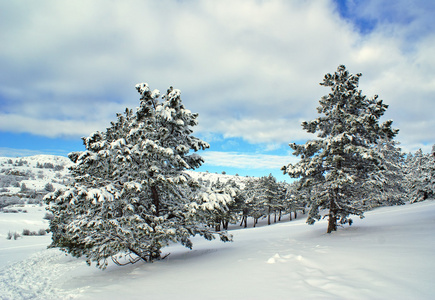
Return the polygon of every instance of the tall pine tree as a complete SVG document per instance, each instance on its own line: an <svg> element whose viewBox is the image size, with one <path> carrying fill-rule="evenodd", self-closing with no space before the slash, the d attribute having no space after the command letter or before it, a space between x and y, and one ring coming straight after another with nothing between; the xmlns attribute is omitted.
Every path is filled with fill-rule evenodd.
<svg viewBox="0 0 435 300"><path fill-rule="evenodd" d="M139 84L135 87L140 94L140 105L135 113L130 109L126 109L125 114L117 114L117 120L104 132L96 132L83 139L87 151L70 153L69 157L75 164L70 170L75 181L65 190L57 190L45 198L49 210L53 213L54 217L50 224L52 235L52 247L58 247L76 257L85 256L89 264L94 260L100 268L106 268L108 257L118 263L131 263L142 260L148 262L160 258L162 248L172 242L177 242L191 248L192 244L190 237L199 234L208 239L214 238L211 229L200 223L205 221L191 209L192 199L195 199L195 182L182 170L198 168L204 160L194 152L210 147L207 143L193 136L191 127L197 125L197 115L184 108L179 91L171 87L159 102L160 93L156 90L150 91L148 84ZM229 240L225 233L221 233L221 239Z"/></svg>
<svg viewBox="0 0 435 300"><path fill-rule="evenodd" d="M380 124L379 120L388 107L376 96L368 98L358 89L360 74L355 75L348 72L344 66L340 65L334 74L326 74L321 85L330 88L331 92L319 100L320 106L316 109L321 116L314 120L302 123L303 129L310 133L316 133L318 138L307 142L301 146L291 142L290 147L294 150L293 154L302 158L298 163L285 166L281 169L294 178L300 178L302 186L315 187L316 194L310 198L310 209L307 221L310 225L321 218L320 209L328 209L328 233L336 231L338 223L344 224L352 222L348 215L357 215L361 217L366 209L364 204L374 189L382 187L384 179L381 171L384 167L381 157L376 148L377 142L391 140L399 131L391 128L392 120Z"/></svg>

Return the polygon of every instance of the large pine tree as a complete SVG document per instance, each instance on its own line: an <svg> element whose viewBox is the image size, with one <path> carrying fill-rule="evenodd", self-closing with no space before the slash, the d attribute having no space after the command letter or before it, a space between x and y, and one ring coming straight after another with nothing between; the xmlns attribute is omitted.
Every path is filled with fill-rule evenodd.
<svg viewBox="0 0 435 300"><path fill-rule="evenodd" d="M198 168L204 160L194 152L210 147L207 143L193 136L191 127L197 125L197 114L185 109L181 101L180 91L171 87L159 102L160 93L156 90L151 91L147 84L139 84L135 87L140 94L140 105L135 113L130 109L126 109L125 114L117 114L117 120L104 132L96 132L83 139L87 151L70 153L69 157L75 164L71 169L74 182L65 190L58 190L46 197L46 202L54 217L50 224L50 229L53 233L51 246L60 248L74 256L85 256L89 264L94 260L99 268L105 268L108 257L119 263L124 262L149 261L160 258L162 248L171 242L178 242L191 249L192 243L189 237L199 234L210 240L214 237L210 228L203 226L201 217L191 209L192 199L196 199L194 182L182 170ZM221 239L227 240L225 233L221 233Z"/></svg>
<svg viewBox="0 0 435 300"><path fill-rule="evenodd" d="M294 178L300 178L302 185L306 187L315 187L316 194L310 196L310 209L307 221L310 225L321 218L320 209L328 209L328 233L336 230L338 222L342 224L351 223L350 215L357 215L361 217L366 209L365 203L375 188L381 188L383 184L383 163L380 155L376 148L377 142L390 140L399 132L391 128L392 120L380 124L379 120L388 107L376 96L368 98L358 89L360 74L355 75L348 72L344 66L340 65L334 74L326 74L321 85L330 88L331 92L319 101L320 105L317 109L321 116L314 120L302 123L303 129L310 133L316 133L318 138L299 145L291 142L290 147L294 150L293 154L302 158L298 163L285 166L281 169Z"/></svg>

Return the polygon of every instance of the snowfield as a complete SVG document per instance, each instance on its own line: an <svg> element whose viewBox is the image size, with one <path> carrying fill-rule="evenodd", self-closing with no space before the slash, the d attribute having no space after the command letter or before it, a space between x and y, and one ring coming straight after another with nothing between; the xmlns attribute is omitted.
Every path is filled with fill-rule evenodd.
<svg viewBox="0 0 435 300"><path fill-rule="evenodd" d="M303 219L254 228L232 230L235 242L225 243L217 241L208 242L200 238L193 238L194 247L191 251L177 244L164 249L166 253L171 253L166 259L150 264L139 263L123 267L112 264L104 271L86 265L85 261L68 256L56 249L45 249L50 242L50 236L27 236L17 239L6 240L6 236L9 226L17 228L17 222L21 222L24 228L43 215L37 206L28 208L28 213L8 214L0 213L1 228L0 245L0 299L7 299L433 299L435 294L433 279L435 275L435 201L426 202L396 207L381 208L367 213L365 220L356 219L351 227L346 226L331 234L326 234L326 219L312 226L306 225ZM33 224L37 229L42 224Z"/></svg>

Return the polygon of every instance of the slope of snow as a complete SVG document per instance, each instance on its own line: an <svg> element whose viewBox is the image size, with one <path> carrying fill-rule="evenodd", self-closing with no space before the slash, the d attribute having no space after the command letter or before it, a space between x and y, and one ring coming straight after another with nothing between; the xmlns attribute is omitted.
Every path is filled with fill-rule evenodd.
<svg viewBox="0 0 435 300"><path fill-rule="evenodd" d="M241 229L233 230L234 242L225 244L218 241L209 242L199 238L194 238L194 247L192 251L176 244L165 249L166 253L171 253L166 259L150 264L138 264L122 267L111 264L105 272L86 265L83 259L77 259L65 255L56 249L42 250L39 244L49 242L47 237L26 237L17 241L0 238L0 256L6 254L14 257L13 263L0 267L0 299L7 299L433 299L435 288L432 281L435 276L435 201L425 202L397 207L382 208L366 213L366 218L362 220L357 219L351 227L340 228L335 234L326 234L326 221L321 221L310 227L301 219L258 228ZM34 254L19 257L21 252L13 252L26 245L34 248ZM14 214L23 221L29 214ZM0 220L6 215L0 213Z"/></svg>

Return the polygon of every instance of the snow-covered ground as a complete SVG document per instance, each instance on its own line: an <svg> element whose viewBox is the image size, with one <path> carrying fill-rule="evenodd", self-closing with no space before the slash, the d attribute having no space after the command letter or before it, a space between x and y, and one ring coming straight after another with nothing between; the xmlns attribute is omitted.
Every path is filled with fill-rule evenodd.
<svg viewBox="0 0 435 300"><path fill-rule="evenodd" d="M165 253L171 253L166 259L150 264L140 263L124 267L111 265L104 271L86 265L83 259L78 259L68 256L56 249L44 249L50 242L49 235L6 240L7 231L32 226L36 229L46 224L46 220L37 221L43 214L39 207L26 207L28 213L8 214L0 213L0 299L261 299L435 299L435 287L433 281L435 274L435 200L398 207L380 208L366 214L366 218L362 220L356 219L351 227L340 228L338 232L327 235L325 220L308 227L303 219L254 228L232 230L234 243L209 242L195 237L192 251L176 244L165 249Z"/></svg>

